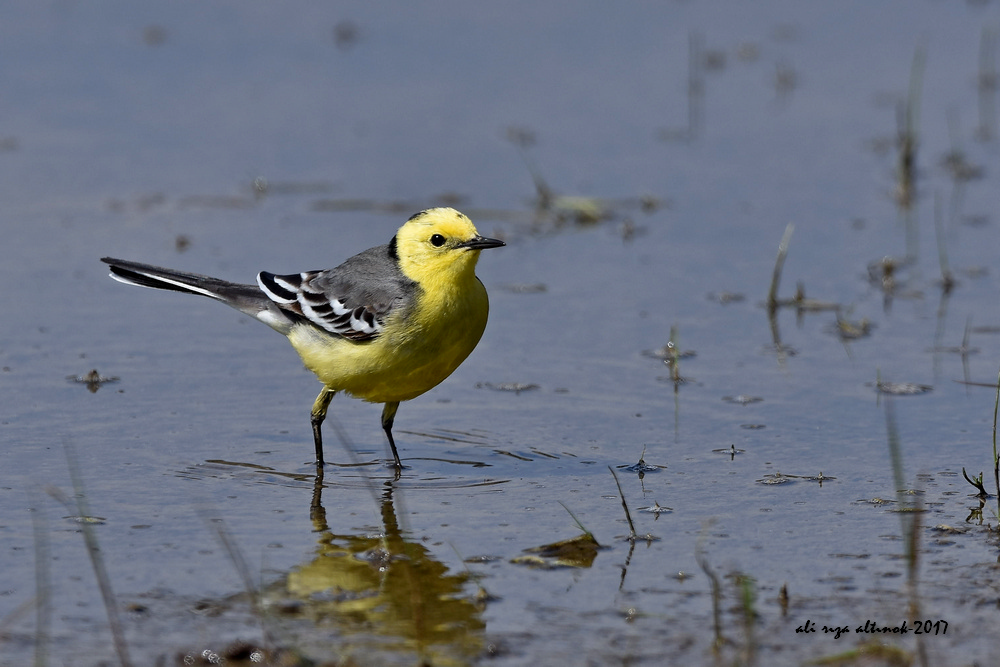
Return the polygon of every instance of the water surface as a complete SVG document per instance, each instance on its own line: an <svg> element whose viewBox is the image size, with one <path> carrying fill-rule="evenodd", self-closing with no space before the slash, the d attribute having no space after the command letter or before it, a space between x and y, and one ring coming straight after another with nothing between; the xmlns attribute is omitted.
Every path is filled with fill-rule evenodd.
<svg viewBox="0 0 1000 667"><path fill-rule="evenodd" d="M321 660L353 659L357 664L564 664L585 654L589 664L798 664L860 647L865 620L891 627L916 618L948 622L944 636L874 636L885 645L945 665L984 663L999 650L992 628L996 595L995 498L982 513L960 471L990 473L994 390L955 381L996 382L1000 353L997 271L996 5L976 2L731 5L727 3L514 3L486 9L448 2L382 7L260 3L26 4L0 26L0 194L4 202L1 438L4 462L0 488L0 636L6 661L26 665L40 641L52 664L114 661L115 647L73 502L66 446L75 456L131 655L139 665L239 652L234 642ZM249 282L258 271L289 272L327 267L389 238L410 213L438 203L454 204L509 247L483 254L478 271L491 294L491 321L477 352L439 388L400 407L395 433L407 471L393 482L375 406L337 397L330 412L347 434L349 451L327 430L329 467L317 481L307 414L319 386L280 336L208 300L127 288L108 279L98 257L112 255ZM763 309L780 238L795 223L779 291L841 304L838 312ZM900 200L900 120L908 102L917 146L912 200ZM919 503L917 585L910 588L900 504ZM684 350L678 385L656 351L671 338ZM916 396L879 397L878 380L931 386ZM890 426L898 433L905 495L898 496L890 457ZM579 536L584 528L603 546L527 551ZM890 289L870 266L886 256L900 264ZM640 539L632 541L610 467L616 470ZM96 389L66 379L92 371L118 379ZM939 247L958 285L943 290ZM244 578L264 601L250 604ZM837 638L822 626L851 628Z"/></svg>

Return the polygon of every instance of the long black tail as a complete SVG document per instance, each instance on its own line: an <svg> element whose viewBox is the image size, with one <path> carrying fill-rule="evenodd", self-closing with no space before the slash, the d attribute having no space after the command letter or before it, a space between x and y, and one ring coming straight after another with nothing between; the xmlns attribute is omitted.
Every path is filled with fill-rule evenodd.
<svg viewBox="0 0 1000 667"><path fill-rule="evenodd" d="M283 317L270 299L255 285L235 283L199 274L183 272L127 260L105 257L100 260L110 265L110 276L122 283L158 289L201 295L217 300L260 320L281 331L286 328L287 318Z"/></svg>

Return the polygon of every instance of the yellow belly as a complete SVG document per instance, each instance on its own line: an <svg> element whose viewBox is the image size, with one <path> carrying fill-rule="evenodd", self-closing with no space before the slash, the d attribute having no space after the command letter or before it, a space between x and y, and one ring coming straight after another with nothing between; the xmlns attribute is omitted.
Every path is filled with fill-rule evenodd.
<svg viewBox="0 0 1000 667"><path fill-rule="evenodd" d="M331 335L307 324L296 325L288 334L289 339L307 367L331 390L342 391L370 402L383 403L409 400L429 390L447 378L468 356L478 343L485 329L488 315L488 299L481 283L476 279L474 284L457 293L441 295L433 303L421 295L407 317L403 312L388 318L380 336L371 341L357 342Z"/></svg>

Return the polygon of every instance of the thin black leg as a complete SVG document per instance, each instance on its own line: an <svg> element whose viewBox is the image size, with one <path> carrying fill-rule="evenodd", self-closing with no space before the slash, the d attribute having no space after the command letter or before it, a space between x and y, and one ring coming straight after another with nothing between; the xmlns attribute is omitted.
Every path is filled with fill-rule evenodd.
<svg viewBox="0 0 1000 667"><path fill-rule="evenodd" d="M389 402L384 405L382 416L382 426L388 439L394 459L394 461L397 471L403 469L391 431L396 413L400 402Z"/></svg>
<svg viewBox="0 0 1000 667"><path fill-rule="evenodd" d="M316 459L316 463L320 466L324 465L324 460L321 427L326 416L329 403L337 392L324 386L314 402L311 413L311 422L314 439Z"/></svg>

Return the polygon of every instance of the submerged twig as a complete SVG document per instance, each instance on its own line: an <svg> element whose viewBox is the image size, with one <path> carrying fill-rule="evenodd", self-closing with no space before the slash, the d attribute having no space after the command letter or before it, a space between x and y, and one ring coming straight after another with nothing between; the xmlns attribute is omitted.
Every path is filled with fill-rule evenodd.
<svg viewBox="0 0 1000 667"><path fill-rule="evenodd" d="M895 416L893 399L888 395L885 400L885 408L888 444L894 485L896 490L897 501L901 508L907 506L905 494L906 486L903 468L902 455ZM908 535L904 534L904 538L908 538Z"/></svg>
<svg viewBox="0 0 1000 667"><path fill-rule="evenodd" d="M664 362L671 368L671 379L674 385L675 392L683 380L680 375L679 368L680 350L677 335L677 329L676 325L672 325L670 329L670 337L666 346L667 356Z"/></svg>
<svg viewBox="0 0 1000 667"><path fill-rule="evenodd" d="M766 304L769 312L774 313L777 309L779 305L777 295L784 263L787 253L791 237L794 230L794 223L789 223L786 228L779 245L771 282Z"/></svg>
<svg viewBox="0 0 1000 667"><path fill-rule="evenodd" d="M941 289L944 294L950 293L957 283L949 267L946 245L946 241L943 226L940 203L938 194L935 191L934 200L934 222L939 262L941 273Z"/></svg>
<svg viewBox="0 0 1000 667"><path fill-rule="evenodd" d="M578 518L565 504L560 501L558 501L560 505L564 508L574 521L580 530L586 535L596 540L596 538L593 538L593 533L586 528Z"/></svg>
<svg viewBox="0 0 1000 667"><path fill-rule="evenodd" d="M619 493L621 501L629 527L630 531L628 538L630 541L634 541L637 537L637 533L626 502L620 482L614 470L611 466L608 466L609 471L611 472L615 480Z"/></svg>
<svg viewBox="0 0 1000 667"><path fill-rule="evenodd" d="M978 476L974 477L970 477L967 473L965 468L963 465L962 472L963 476L967 482L978 490L977 497L984 499L990 495L986 492L983 481L984 472L980 472Z"/></svg>
<svg viewBox="0 0 1000 667"><path fill-rule="evenodd" d="M899 180L897 194L897 200L901 208L909 211L916 198L916 175L917 152L919 140L918 135L920 100L925 59L925 49L921 43L916 50L911 67L910 85L906 102L900 114L898 142L899 150Z"/></svg>
<svg viewBox="0 0 1000 667"><path fill-rule="evenodd" d="M726 641L722 633L721 616L721 587L718 576L711 567L706 556L703 543L705 538L705 534L712 521L704 523L695 548L695 557L696 561L709 580L711 588L714 637L712 645L713 651L719 651Z"/></svg>

